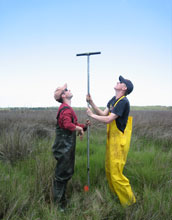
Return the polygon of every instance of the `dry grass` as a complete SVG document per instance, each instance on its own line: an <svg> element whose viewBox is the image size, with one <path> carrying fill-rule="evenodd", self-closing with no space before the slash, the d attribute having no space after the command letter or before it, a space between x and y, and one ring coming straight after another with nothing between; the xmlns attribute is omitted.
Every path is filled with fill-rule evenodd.
<svg viewBox="0 0 172 220"><path fill-rule="evenodd" d="M57 111L55 109L39 110L23 110L0 110L0 135L2 140L0 144L0 155L1 159L5 154L7 159L11 161L15 161L15 157L17 159L24 157L30 153L31 153L33 148L31 143L33 138L53 138L55 128ZM133 116L133 135L137 137L148 138L155 141L161 141L163 149L168 149L172 144L172 111L147 111L131 111L131 115ZM94 136L99 135L99 142L102 143L106 129L106 125L95 120L91 119L91 133L94 133L93 139L92 136L90 140L94 142ZM78 121L84 124L87 118L85 110L75 110L78 117Z"/></svg>
<svg viewBox="0 0 172 220"><path fill-rule="evenodd" d="M91 119L91 135L90 164L91 190L87 195L83 191L83 184L87 182L86 167L86 136L83 142L77 142L76 157L76 165L74 177L69 183L67 194L70 199L68 210L65 214L59 213L52 203L52 195L51 191L55 162L52 157L51 152L51 147L54 140L54 135L56 120L56 110L46 109L48 110L12 110L0 111L0 166L1 170L0 177L0 219L25 220L69 219L124 220L144 220L151 219L155 220L172 218L171 188L171 183L172 127L172 111L131 111L131 115L134 117L133 124L133 131L132 146L129 155L127 164L125 171L131 182L138 201L136 205L127 209L123 209L120 205L118 199L111 194L107 183L104 171L104 161L106 134L106 125ZM83 123L88 118L83 110L76 110L79 122Z"/></svg>
<svg viewBox="0 0 172 220"><path fill-rule="evenodd" d="M132 111L131 114L133 117L134 118L133 123L133 134L137 136L142 137L149 138L153 140L161 141L164 143L164 147L167 147L172 144L172 111Z"/></svg>

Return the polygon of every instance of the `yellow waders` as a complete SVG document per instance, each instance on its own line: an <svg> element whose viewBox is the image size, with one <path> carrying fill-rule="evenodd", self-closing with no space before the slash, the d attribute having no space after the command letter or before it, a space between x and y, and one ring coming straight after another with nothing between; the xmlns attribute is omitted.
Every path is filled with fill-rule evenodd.
<svg viewBox="0 0 172 220"><path fill-rule="evenodd" d="M130 205L136 202L136 200L131 188L129 181L123 174L124 165L125 165L130 145L131 136L132 130L132 117L130 116L129 115L127 125L125 129L124 133L119 130L116 125L116 120L115 120L111 123L107 125L107 136L106 155L106 159L105 164L106 174L111 191L116 193L119 198L121 204L124 206ZM114 106L123 98L126 96L123 96L116 102Z"/></svg>

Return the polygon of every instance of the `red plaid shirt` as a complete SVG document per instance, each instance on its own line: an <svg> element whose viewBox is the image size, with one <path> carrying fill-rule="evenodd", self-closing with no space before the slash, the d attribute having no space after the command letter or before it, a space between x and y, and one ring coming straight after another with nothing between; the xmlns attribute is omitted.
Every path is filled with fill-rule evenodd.
<svg viewBox="0 0 172 220"><path fill-rule="evenodd" d="M58 113L60 110L61 109L65 106L65 107L69 107L61 111L58 119L58 123L60 127L61 128L62 128L73 131L75 130L76 126L80 126L81 127L85 130L84 128L87 127L83 124L80 124L77 122L78 120L76 115L73 109L72 108L72 107L65 103L62 103L59 108L57 114L58 116Z"/></svg>

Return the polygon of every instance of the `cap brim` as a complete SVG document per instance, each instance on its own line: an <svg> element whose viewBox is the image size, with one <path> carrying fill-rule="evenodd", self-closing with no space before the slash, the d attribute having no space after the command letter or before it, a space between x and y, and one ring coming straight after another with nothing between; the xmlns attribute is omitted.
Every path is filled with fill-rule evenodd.
<svg viewBox="0 0 172 220"><path fill-rule="evenodd" d="M119 76L119 81L125 83L125 79L121 76Z"/></svg>

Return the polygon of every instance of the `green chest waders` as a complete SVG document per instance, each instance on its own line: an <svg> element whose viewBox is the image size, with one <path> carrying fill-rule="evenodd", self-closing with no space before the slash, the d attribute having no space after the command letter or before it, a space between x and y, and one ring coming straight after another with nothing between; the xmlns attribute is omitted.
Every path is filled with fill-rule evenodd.
<svg viewBox="0 0 172 220"><path fill-rule="evenodd" d="M116 123L116 119L111 123L107 125L107 136L106 153L106 157L105 164L106 174L111 191L117 194L121 204L124 206L130 205L136 202L136 200L131 188L129 181L123 174L124 165L125 165L127 159L127 155L129 150L131 137L132 129L132 117L130 116L129 115L127 124L124 133L120 131L117 127ZM116 102L114 106L116 106L119 101L126 96L123 96Z"/></svg>
<svg viewBox="0 0 172 220"><path fill-rule="evenodd" d="M56 167L55 170L55 174L53 190L54 201L57 202L61 202L66 199L65 198L65 194L67 183L72 176L74 172L75 158L76 135L76 131L72 131L60 128L58 124L57 122L56 133L56 136L55 141L53 145L52 150L54 156L57 161ZM60 111L57 117L57 121L61 111L69 107L65 107L60 110Z"/></svg>

